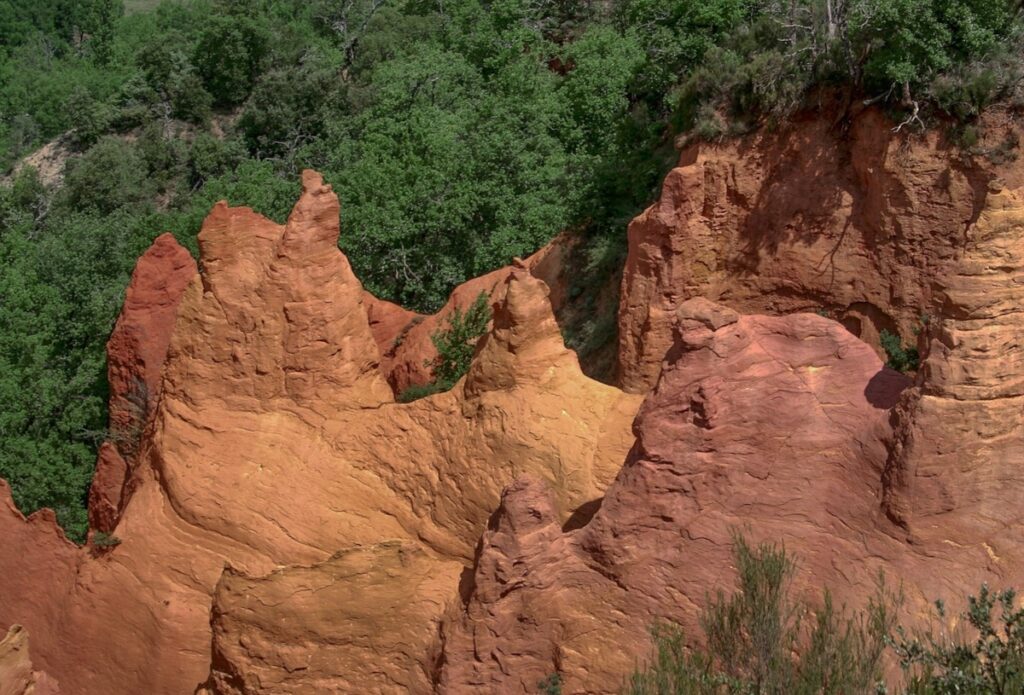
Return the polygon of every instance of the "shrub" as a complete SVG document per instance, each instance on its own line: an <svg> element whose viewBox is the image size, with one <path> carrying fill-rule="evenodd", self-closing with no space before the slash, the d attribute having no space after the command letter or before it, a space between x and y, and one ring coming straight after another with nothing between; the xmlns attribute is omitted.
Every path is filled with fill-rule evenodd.
<svg viewBox="0 0 1024 695"><path fill-rule="evenodd" d="M650 666L631 675L626 691L632 695L717 695L721 693L781 694L818 693L866 693L881 683L881 659L900 598L885 591L882 581L866 610L849 617L835 607L829 593L825 591L823 605L812 611L810 606L794 604L789 593L796 566L784 549L766 543L752 548L737 534L734 553L738 574L737 591L727 598L722 591L710 601L700 620L704 635L704 646L691 650L686 649L683 632L673 624L657 623L652 630L657 652Z"/></svg>
<svg viewBox="0 0 1024 695"><path fill-rule="evenodd" d="M562 682L561 677L558 673L554 673L541 680L538 684L539 692L543 695L562 695Z"/></svg>
<svg viewBox="0 0 1024 695"><path fill-rule="evenodd" d="M409 387L399 397L399 402L410 402L420 398L451 389L460 378L468 371L477 343L486 331L491 315L487 293L481 292L471 306L465 312L457 305L447 320L447 328L436 330L430 337L439 355L424 364L433 368L434 381L428 384Z"/></svg>
<svg viewBox="0 0 1024 695"><path fill-rule="evenodd" d="M464 312L457 305L448 319L448 328L432 333L431 340L439 353L433 364L434 374L437 381L452 385L468 371L477 342L485 333L491 316L487 293L481 292L471 306Z"/></svg>
<svg viewBox="0 0 1024 695"><path fill-rule="evenodd" d="M976 634L972 640L961 634L954 638L941 634L937 637L931 629L910 638L901 626L896 632L897 637L891 642L904 670L909 676L906 692L913 695L941 695L959 693L990 693L999 695L1024 692L1024 609L1015 608L1016 593L1012 590L993 592L983 585L977 597L969 596L967 609L962 616L964 623ZM938 600L935 604L939 620L946 621L945 605Z"/></svg>
<svg viewBox="0 0 1024 695"><path fill-rule="evenodd" d="M884 329L880 333L880 343L888 358L887 366L901 372L915 372L919 367L920 357L916 347L904 346L900 336Z"/></svg>
<svg viewBox="0 0 1024 695"><path fill-rule="evenodd" d="M91 542L94 547L102 549L109 549L121 544L122 541L118 537L106 532L99 531L93 534Z"/></svg>

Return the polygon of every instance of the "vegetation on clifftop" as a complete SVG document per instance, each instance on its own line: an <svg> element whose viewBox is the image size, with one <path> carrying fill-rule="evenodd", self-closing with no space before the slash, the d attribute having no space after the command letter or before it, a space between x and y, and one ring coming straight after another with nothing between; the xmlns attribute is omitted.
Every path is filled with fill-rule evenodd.
<svg viewBox="0 0 1024 695"><path fill-rule="evenodd" d="M106 426L103 351L134 261L159 231L170 230L189 248L210 205L222 197L282 221L297 195L300 168L316 167L342 198L342 245L368 290L417 310L435 310L459 282L530 253L563 229L577 230L585 266L573 277L572 297L593 296L622 263L626 222L654 195L661 176L674 159L673 136L720 137L779 121L808 102L818 86L884 104L915 129L941 111L969 123L990 102L1021 103L1023 22L1019 0L580 0L200 0L132 1L127 15L121 0L0 0L0 170L9 175L0 192L0 476L9 480L21 510L52 506L74 539L85 537L85 498L96 449ZM598 318L596 324L571 327L571 344L595 352L614 338L614 323Z"/></svg>

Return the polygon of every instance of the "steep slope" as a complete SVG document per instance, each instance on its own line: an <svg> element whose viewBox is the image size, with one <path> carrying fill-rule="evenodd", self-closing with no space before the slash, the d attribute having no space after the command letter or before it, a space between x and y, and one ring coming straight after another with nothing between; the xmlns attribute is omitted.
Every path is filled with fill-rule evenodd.
<svg viewBox="0 0 1024 695"><path fill-rule="evenodd" d="M1020 464L1024 459L1024 270L1024 165L953 158L938 135L898 140L878 113L867 109L842 134L820 119L735 142L689 149L667 181L661 200L632 223L621 310L620 378L633 395L588 379L564 345L552 311L561 275L559 245L460 287L438 316L422 317L368 295L338 248L338 199L314 171L303 174L303 195L284 226L221 202L211 212L200 235L201 270L166 236L141 258L111 343L112 429L132 434L104 444L91 499L91 523L121 540L115 547L79 549L65 539L48 510L23 518L0 483L0 629L22 624L32 636L32 659L8 658L18 673L42 674L74 693L536 692L538 680L558 671L566 692L612 693L649 648L648 628L656 617L677 620L693 635L705 594L732 582L731 533L743 529L752 541L782 541L800 561L799 592L829 585L841 603L861 604L882 572L904 587L911 622L936 598L955 599L982 582L1013 585L1024 581ZM450 391L409 404L394 403L395 392L424 378L431 331L482 291L489 295L494 318L466 376ZM881 329L920 333L923 367L912 379L884 368L874 343Z"/></svg>
<svg viewBox="0 0 1024 695"><path fill-rule="evenodd" d="M0 640L0 695L58 695L60 691L59 684L43 672L35 670L31 660L28 635L20 625L14 625L7 632L6 636Z"/></svg>
<svg viewBox="0 0 1024 695"><path fill-rule="evenodd" d="M109 533L116 525L122 506L125 482L131 478L130 471L136 462L144 428L158 401L162 386L162 372L175 323L178 308L185 290L197 273L196 263L187 250L178 244L170 234L162 234L136 263L122 309L107 345L108 380L110 388L109 409L109 430L113 440L102 443L90 491L89 504L90 527Z"/></svg>
<svg viewBox="0 0 1024 695"><path fill-rule="evenodd" d="M655 390L645 401L634 426L638 441L593 519L579 531L561 532L557 502L540 480L519 481L505 491L499 517L485 535L467 610L447 634L443 683L448 692L525 692L556 669L565 676L566 692L615 692L623 677L648 650L648 626L658 617L674 619L696 633L696 610L708 592L728 581L732 531L747 529L754 539L784 541L818 582L838 583L843 598L869 593L877 571L902 552L879 508L884 450L879 434L907 378L883 368L874 352L833 321L807 314L783 317L743 316L699 298L681 305L676 340Z"/></svg>
<svg viewBox="0 0 1024 695"><path fill-rule="evenodd" d="M885 510L917 544L946 544L962 555L973 555L977 562L1009 569L1019 567L1023 537L1020 517L1024 511L1024 334L1024 195L993 182L978 221L968 229L956 271L936 279L936 293L941 312L928 326L925 359L919 386L907 393L893 417L895 435L886 470Z"/></svg>
<svg viewBox="0 0 1024 695"><path fill-rule="evenodd" d="M813 600L821 585L830 586L841 605L862 606L881 574L907 593L905 621L925 617L930 601L942 597L954 612L962 609L963 592L982 583L1016 586L1024 579L1024 550L1018 534L1022 489L1019 479L1020 413L1016 395L996 405L978 400L928 406L929 381L909 390L907 378L883 367L874 352L836 323L808 313L781 317L743 316L699 298L686 301L678 309L676 337L657 385L637 415L635 446L592 521L578 531L562 531L557 503L544 482L526 477L505 489L498 515L485 534L466 609L447 625L442 688L445 692L530 692L547 674L562 673L565 693L613 693L649 648L648 628L656 619L670 619L699 635L698 610L710 592L731 585L731 533L742 531L753 541L781 542L800 562L797 590ZM906 443L886 462L887 416L903 390L896 437L913 444L921 434L939 436L923 453ZM894 498L910 512L893 523ZM998 226L1020 240L1024 225ZM953 417L948 429L940 431L940 416ZM998 425L989 418L993 412L1007 415ZM967 455L968 447L984 451L980 456ZM911 475L893 476L909 464ZM988 448L1010 457L988 456Z"/></svg>

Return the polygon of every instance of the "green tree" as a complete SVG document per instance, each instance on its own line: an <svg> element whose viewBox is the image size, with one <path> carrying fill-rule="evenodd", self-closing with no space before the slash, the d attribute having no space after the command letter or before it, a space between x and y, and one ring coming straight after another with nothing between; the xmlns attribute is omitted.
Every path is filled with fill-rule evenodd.
<svg viewBox="0 0 1024 695"><path fill-rule="evenodd" d="M141 204L148 200L153 191L146 175L146 165L137 149L132 145L119 138L106 136L80 158L69 161L62 193L64 203L74 209L108 214L122 207Z"/></svg>
<svg viewBox="0 0 1024 695"><path fill-rule="evenodd" d="M513 62L488 79L459 54L428 47L377 66L373 73L368 104L356 117L333 124L336 129L324 143L327 173L343 201L342 245L370 290L420 309L436 309L454 285L483 271L509 262L514 256L527 255L569 224L576 194L568 185L569 156L556 135L564 113L555 93L555 77L527 56Z"/></svg>
<svg viewBox="0 0 1024 695"><path fill-rule="evenodd" d="M240 104L249 95L269 56L270 32L261 22L243 15L234 15L226 17L215 17L199 37L192 60L205 87L218 105L230 106Z"/></svg>

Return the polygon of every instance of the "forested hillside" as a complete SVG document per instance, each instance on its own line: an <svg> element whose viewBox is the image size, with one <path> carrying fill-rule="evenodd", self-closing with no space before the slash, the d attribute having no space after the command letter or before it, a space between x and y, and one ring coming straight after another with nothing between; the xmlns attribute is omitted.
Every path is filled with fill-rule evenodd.
<svg viewBox="0 0 1024 695"><path fill-rule="evenodd" d="M532 252L563 229L584 237L578 293L589 274L606 278L621 262L626 222L651 199L680 139L727 137L776 124L801 108L869 101L884 104L908 132L939 126L969 149L977 114L994 103L1018 106L1024 101L1024 27L1019 0L255 0L134 2L125 7L119 0L0 0L0 169L7 174L0 190L0 476L8 480L23 512L51 506L74 539L86 532L85 500L98 442L105 437L104 348L134 261L158 233L167 229L191 249L203 215L221 197L282 221L298 194L298 170L316 167L337 190L342 204L342 245L369 291L418 310L436 310L456 284Z"/></svg>

